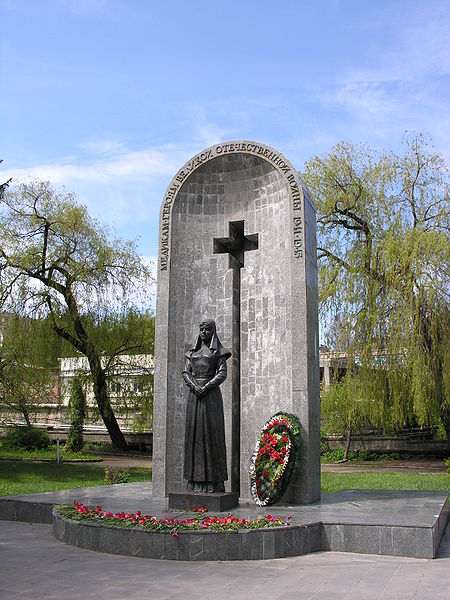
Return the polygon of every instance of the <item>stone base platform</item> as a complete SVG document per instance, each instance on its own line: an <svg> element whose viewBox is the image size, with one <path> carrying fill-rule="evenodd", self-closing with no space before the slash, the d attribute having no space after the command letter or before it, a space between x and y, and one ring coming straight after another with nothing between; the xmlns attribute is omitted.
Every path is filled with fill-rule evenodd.
<svg viewBox="0 0 450 600"><path fill-rule="evenodd" d="M239 504L239 497L237 493L228 492L220 493L205 493L184 492L180 493L169 493L168 500L168 508L173 509L184 510L204 508L209 512L213 512L217 513L226 511L237 508Z"/></svg>
<svg viewBox="0 0 450 600"><path fill-rule="evenodd" d="M152 483L136 483L0 498L0 519L52 523L55 537L65 543L88 549L124 555L177 560L234 560L269 559L293 556L323 550L427 558L435 557L449 518L448 494L444 492L410 491L348 490L340 492L324 494L320 503L303 506L276 505L262 508L242 500L233 514L240 518L254 519L261 514L291 517L289 527L231 532L180 532L178 538L165 534L81 524L57 516L51 517L54 504L71 504L75 499L89 505L100 504L105 511L138 511L158 517L185 518L187 513L168 508L167 499L152 498Z"/></svg>

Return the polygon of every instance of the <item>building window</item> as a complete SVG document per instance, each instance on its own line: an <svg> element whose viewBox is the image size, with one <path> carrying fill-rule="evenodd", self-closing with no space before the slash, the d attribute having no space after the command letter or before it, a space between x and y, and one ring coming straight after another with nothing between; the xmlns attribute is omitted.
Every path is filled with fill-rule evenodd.
<svg viewBox="0 0 450 600"><path fill-rule="evenodd" d="M121 387L120 383L113 381L111 381L110 384L110 392L113 394L119 395L121 391Z"/></svg>
<svg viewBox="0 0 450 600"><path fill-rule="evenodd" d="M134 380L132 383L132 391L135 393L142 393L144 389L143 383L142 380Z"/></svg>

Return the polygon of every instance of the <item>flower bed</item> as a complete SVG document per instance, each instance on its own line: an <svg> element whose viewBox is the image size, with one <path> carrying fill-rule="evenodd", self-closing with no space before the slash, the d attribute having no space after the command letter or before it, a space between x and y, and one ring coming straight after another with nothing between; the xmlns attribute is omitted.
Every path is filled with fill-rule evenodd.
<svg viewBox="0 0 450 600"><path fill-rule="evenodd" d="M178 533L184 531L197 531L201 530L220 531L234 531L242 529L255 529L279 527L289 525L290 516L284 518L280 516L276 517L270 514L259 517L253 520L235 517L231 514L221 517L214 515L205 515L206 509L197 509L190 511L196 515L185 519L175 518L159 518L149 515L143 515L140 511L128 512L123 511L114 513L103 511L101 506L87 506L75 500L74 506L66 505L60 505L56 507L57 511L61 516L77 521L85 521L98 524L106 527L111 526L127 528L141 528L148 531L169 533L178 538Z"/></svg>
<svg viewBox="0 0 450 600"><path fill-rule="evenodd" d="M251 491L254 502L262 507L278 501L285 491L294 467L299 456L300 422L295 415L279 412L272 417L264 426L258 438L255 450L252 456L250 468Z"/></svg>

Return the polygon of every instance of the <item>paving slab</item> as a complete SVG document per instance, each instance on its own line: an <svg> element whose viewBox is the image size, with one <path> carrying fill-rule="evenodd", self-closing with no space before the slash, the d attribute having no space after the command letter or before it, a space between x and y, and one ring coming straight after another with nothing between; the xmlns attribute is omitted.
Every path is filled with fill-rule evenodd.
<svg viewBox="0 0 450 600"><path fill-rule="evenodd" d="M276 590L277 597L291 597L297 600L334 600L339 597L348 600L365 600L373 598L379 600L447 600L450 596L450 527L444 537L436 559L432 560L332 552L319 552L303 556L265 561L219 562L172 562L102 554L65 545L53 540L50 525L0 521L0 599L40 600L119 599L185 600L212 597L216 600L243 600L266 596L269 590Z"/></svg>

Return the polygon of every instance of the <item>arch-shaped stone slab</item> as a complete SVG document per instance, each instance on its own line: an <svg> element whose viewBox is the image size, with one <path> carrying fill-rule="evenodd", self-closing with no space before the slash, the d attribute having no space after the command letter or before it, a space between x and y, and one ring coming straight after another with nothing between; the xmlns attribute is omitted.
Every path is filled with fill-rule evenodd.
<svg viewBox="0 0 450 600"><path fill-rule="evenodd" d="M233 278L227 255L214 253L213 239L228 237L230 221L244 221L245 235L258 234L258 250L245 254L245 266L241 272L241 350L240 465L240 497L250 498L248 466L258 433L269 416L280 410L298 414L302 424L302 457L284 500L296 503L308 503L320 498L320 444L315 211L311 200L297 172L284 156L269 146L251 141L234 141L215 145L196 155L180 169L169 184L161 206L158 266L155 366L153 492L156 497L183 490L185 485L182 479L186 392L180 373L184 364L184 352L195 337L199 321L206 317L215 319L223 345L232 349ZM236 465L231 465L231 372L223 387L229 473Z"/></svg>

